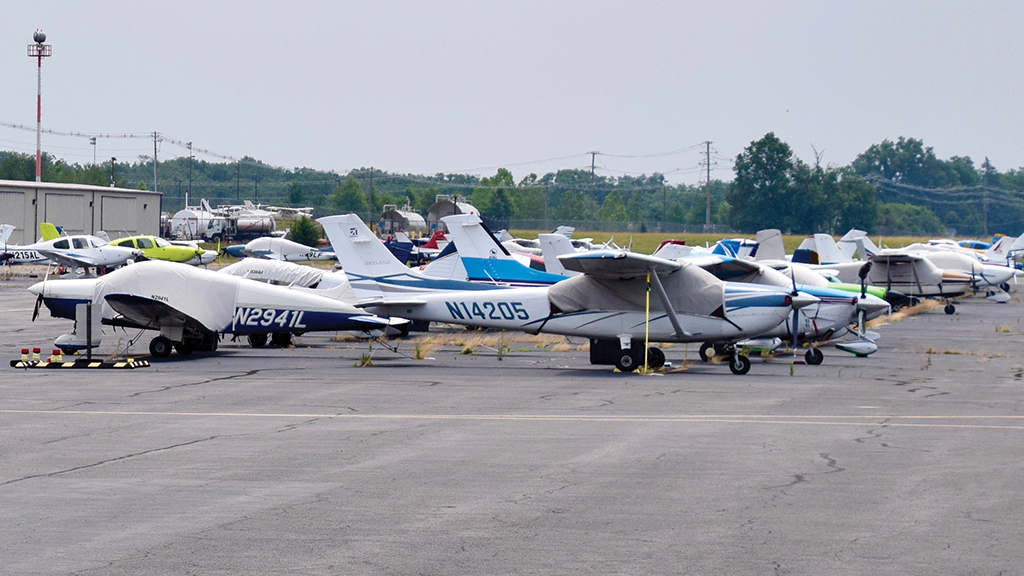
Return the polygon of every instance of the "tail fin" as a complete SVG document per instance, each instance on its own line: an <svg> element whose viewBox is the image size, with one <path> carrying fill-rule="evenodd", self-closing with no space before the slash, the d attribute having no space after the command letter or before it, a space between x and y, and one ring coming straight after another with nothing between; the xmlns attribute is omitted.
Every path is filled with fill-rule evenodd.
<svg viewBox="0 0 1024 576"><path fill-rule="evenodd" d="M866 232L856 229L852 229L841 238L838 244L839 249L851 259L859 253L862 260L866 260L872 255L877 253L879 249L868 237Z"/></svg>
<svg viewBox="0 0 1024 576"><path fill-rule="evenodd" d="M755 257L755 261L770 260L786 260L786 255L781 232L779 229L765 229L757 232L756 239L758 246Z"/></svg>
<svg viewBox="0 0 1024 576"><path fill-rule="evenodd" d="M562 234L556 233L552 234L539 234L538 237L543 254L545 266L548 273L564 276L571 276L578 275L579 272L566 270L557 257L564 254L574 254L576 251L568 237Z"/></svg>
<svg viewBox="0 0 1024 576"><path fill-rule="evenodd" d="M828 234L815 234L814 237L821 264L833 264L851 262L851 258L839 249L833 237Z"/></svg>
<svg viewBox="0 0 1024 576"><path fill-rule="evenodd" d="M110 241L109 235L104 231L101 230L96 233L95 236L101 239L105 242L109 243Z"/></svg>
<svg viewBox="0 0 1024 576"><path fill-rule="evenodd" d="M213 210L210 205L206 198L202 198L204 199L201 199L200 205L203 210L207 212L212 212Z"/></svg>
<svg viewBox="0 0 1024 576"><path fill-rule="evenodd" d="M449 236L455 244L460 255L464 258L493 258L507 260L513 260L508 252L484 226L481 219L476 214L461 214L441 218L449 231Z"/></svg>
<svg viewBox="0 0 1024 576"><path fill-rule="evenodd" d="M355 214L347 214L321 218L317 220L323 227L339 261L347 274L368 277L379 277L388 275L408 273L409 269L399 261Z"/></svg>
<svg viewBox="0 0 1024 576"><path fill-rule="evenodd" d="M55 239L60 237L60 233L58 232L56 227L51 223L45 222L41 222L39 225L40 232L43 241L47 241Z"/></svg>
<svg viewBox="0 0 1024 576"><path fill-rule="evenodd" d="M7 224L2 224L4 225L0 225L0 244L6 245L9 238L15 229L15 226Z"/></svg>
<svg viewBox="0 0 1024 576"><path fill-rule="evenodd" d="M535 270L518 262L508 252L493 236L486 228L478 216L470 214L461 214L442 218L464 266L469 280L475 282L493 282L510 283L516 285L549 285L563 280L565 277Z"/></svg>

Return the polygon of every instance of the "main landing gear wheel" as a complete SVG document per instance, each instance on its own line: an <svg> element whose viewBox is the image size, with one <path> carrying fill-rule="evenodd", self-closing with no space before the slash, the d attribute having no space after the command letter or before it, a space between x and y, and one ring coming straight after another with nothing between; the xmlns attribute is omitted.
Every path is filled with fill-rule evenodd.
<svg viewBox="0 0 1024 576"><path fill-rule="evenodd" d="M256 348L260 348L266 345L268 338L266 334L252 334L248 336L248 341L251 347Z"/></svg>
<svg viewBox="0 0 1024 576"><path fill-rule="evenodd" d="M805 353L805 360L807 364L812 365L819 365L823 362L824 356L822 352L816 348L812 348Z"/></svg>
<svg viewBox="0 0 1024 576"><path fill-rule="evenodd" d="M183 342L181 343L174 344L174 348L179 354L183 355L187 355L191 354L194 350L194 346L190 343Z"/></svg>
<svg viewBox="0 0 1024 576"><path fill-rule="evenodd" d="M1009 282L1005 282L999 285L999 286L1003 291L1008 292L1009 292L1011 288Z"/></svg>
<svg viewBox="0 0 1024 576"><path fill-rule="evenodd" d="M273 333L271 336L271 341L274 346L284 348L290 346L292 343L292 337L291 333Z"/></svg>
<svg viewBox="0 0 1024 576"><path fill-rule="evenodd" d="M622 352L615 363L616 366L620 371L625 373L632 372L637 369L639 363L636 358L632 355L632 351L628 350Z"/></svg>
<svg viewBox="0 0 1024 576"><path fill-rule="evenodd" d="M947 315L951 315L955 313L956 309L954 305L951 303L947 303L944 308L944 310Z"/></svg>
<svg viewBox="0 0 1024 576"><path fill-rule="evenodd" d="M656 347L650 347L648 350L648 368L654 370L663 367L665 363L665 356L663 351Z"/></svg>
<svg viewBox="0 0 1024 576"><path fill-rule="evenodd" d="M705 342L700 346L699 353L700 358L704 362L709 362L716 354L714 347L711 343Z"/></svg>
<svg viewBox="0 0 1024 576"><path fill-rule="evenodd" d="M733 354L732 358L730 359L729 366L733 374L738 375L743 375L749 372L751 365L750 361L746 356L739 354Z"/></svg>
<svg viewBox="0 0 1024 576"><path fill-rule="evenodd" d="M171 341L167 338L163 336L158 336L150 342L149 349L152 356L156 358L165 358L169 356L173 346Z"/></svg>

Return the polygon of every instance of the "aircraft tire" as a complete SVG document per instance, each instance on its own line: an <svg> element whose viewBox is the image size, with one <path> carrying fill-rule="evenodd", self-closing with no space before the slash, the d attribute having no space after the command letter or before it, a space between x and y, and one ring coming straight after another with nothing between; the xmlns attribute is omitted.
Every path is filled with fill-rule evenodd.
<svg viewBox="0 0 1024 576"><path fill-rule="evenodd" d="M665 362L665 355L663 351L656 347L650 347L648 350L648 369L658 369L664 366Z"/></svg>
<svg viewBox="0 0 1024 576"><path fill-rule="evenodd" d="M152 356L156 358L165 358L170 355L172 348L172 342L167 338L163 336L158 336L150 342L149 349Z"/></svg>
<svg viewBox="0 0 1024 576"><path fill-rule="evenodd" d="M184 355L190 355L195 349L190 343L182 342L174 344L174 348L179 354Z"/></svg>
<svg viewBox="0 0 1024 576"><path fill-rule="evenodd" d="M718 353L714 351L714 347L711 343L705 342L700 346L699 353L700 358L704 362L708 362ZM709 355L709 351L713 353Z"/></svg>
<svg viewBox="0 0 1024 576"><path fill-rule="evenodd" d="M823 361L824 355L820 350L816 348L812 348L805 353L805 360L807 364L812 365L820 365Z"/></svg>
<svg viewBox="0 0 1024 576"><path fill-rule="evenodd" d="M1009 282L1005 282L999 285L999 287L1005 292L1009 292L1011 288Z"/></svg>
<svg viewBox="0 0 1024 576"><path fill-rule="evenodd" d="M283 332L279 332L277 333L272 333L271 337L271 341L273 345L278 347L285 348L292 344L292 337L291 333Z"/></svg>
<svg viewBox="0 0 1024 576"><path fill-rule="evenodd" d="M616 360L615 365L622 372L627 373L635 371L638 367L640 363L633 355L631 350L621 352Z"/></svg>
<svg viewBox="0 0 1024 576"><path fill-rule="evenodd" d="M751 365L750 361L746 356L739 354L734 354L729 363L730 370L736 375L743 375L749 372Z"/></svg>
<svg viewBox="0 0 1024 576"><path fill-rule="evenodd" d="M251 347L256 348L260 348L266 345L268 338L266 334L252 334L248 336L248 341Z"/></svg>
<svg viewBox="0 0 1024 576"><path fill-rule="evenodd" d="M944 310L947 315L951 315L955 313L956 309L954 305L950 303L949 303L945 306Z"/></svg>

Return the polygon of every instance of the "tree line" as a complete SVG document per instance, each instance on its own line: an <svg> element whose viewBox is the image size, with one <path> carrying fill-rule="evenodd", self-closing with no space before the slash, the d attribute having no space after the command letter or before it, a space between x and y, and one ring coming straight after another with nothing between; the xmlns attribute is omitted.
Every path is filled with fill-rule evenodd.
<svg viewBox="0 0 1024 576"><path fill-rule="evenodd" d="M164 193L163 209L172 212L183 207L186 193L193 205L203 196L215 204L249 200L268 204L315 207L317 216L352 211L374 221L385 205L407 206L423 215L439 194L456 195L477 207L488 220L499 226L518 220L632 222L639 228L657 223L704 224L710 197L710 222L750 233L768 227L794 233L843 233L854 226L872 233L940 234L952 230L961 235L1024 232L1024 168L999 172L986 158L978 168L968 156L942 160L920 140L902 137L870 146L846 167L822 166L817 158L812 166L796 157L789 145L770 132L749 145L735 158L733 179L729 182L716 179L698 185L668 184L661 174L612 177L578 169L564 169L542 175L531 173L517 180L505 167L488 177L460 174L417 175L392 173L374 168L359 168L346 174L302 168L290 170L271 166L249 157L237 162L211 162L182 157L159 163L159 190ZM145 189L153 186L152 160L141 156L137 161L79 165L43 154L43 180ZM13 152L0 152L0 179L34 180L34 156Z"/></svg>

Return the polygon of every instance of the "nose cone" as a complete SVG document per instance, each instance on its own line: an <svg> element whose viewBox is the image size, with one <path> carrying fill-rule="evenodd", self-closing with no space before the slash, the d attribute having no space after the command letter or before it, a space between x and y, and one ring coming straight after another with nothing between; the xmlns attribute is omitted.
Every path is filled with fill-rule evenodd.
<svg viewBox="0 0 1024 576"><path fill-rule="evenodd" d="M792 304L792 308L795 310L820 302L820 299L814 296L799 291L795 296L791 296Z"/></svg>
<svg viewBox="0 0 1024 576"><path fill-rule="evenodd" d="M45 287L45 281L43 282L39 282L34 284L28 288L28 291L34 295L38 296L43 294Z"/></svg>
<svg viewBox="0 0 1024 576"><path fill-rule="evenodd" d="M864 310L868 317L873 317L888 310L890 307L889 303L882 299L870 294L866 294L862 297L858 296L857 303L858 310Z"/></svg>

